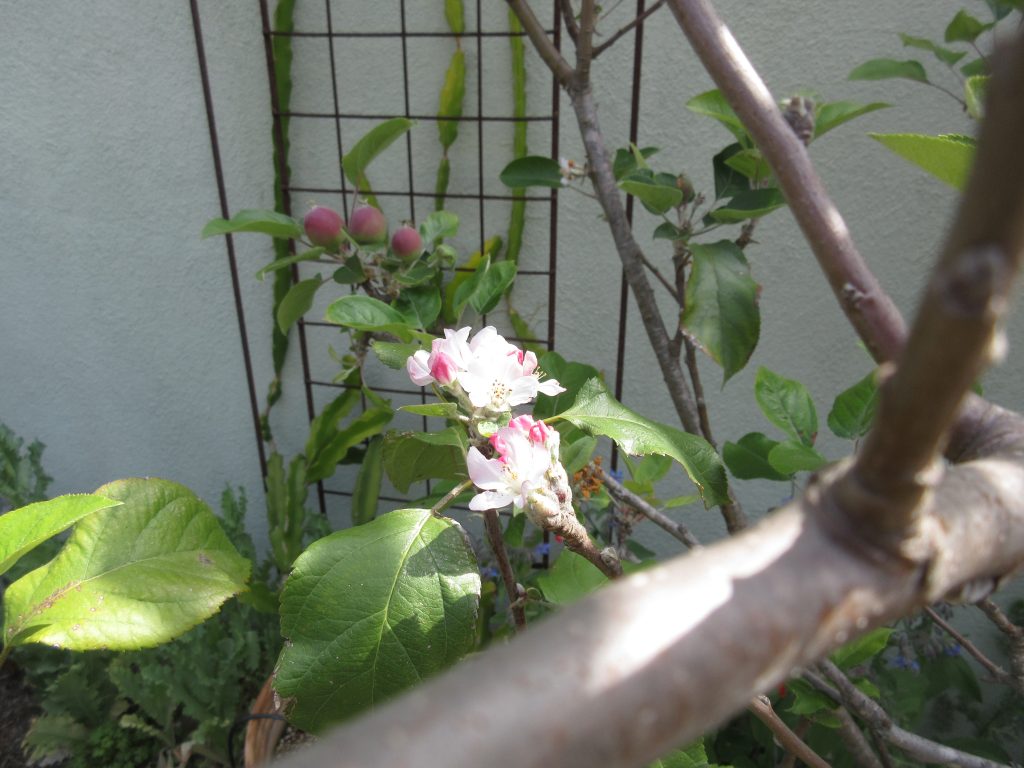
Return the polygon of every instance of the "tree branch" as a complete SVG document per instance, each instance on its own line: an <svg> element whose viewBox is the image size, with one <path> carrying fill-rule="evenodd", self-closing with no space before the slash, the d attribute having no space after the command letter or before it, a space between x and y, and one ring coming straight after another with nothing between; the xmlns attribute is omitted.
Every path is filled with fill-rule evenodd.
<svg viewBox="0 0 1024 768"><path fill-rule="evenodd" d="M610 494L617 502L626 504L656 524L690 549L700 547L699 541L685 525L673 520L637 495L606 473L602 473L601 479Z"/></svg>
<svg viewBox="0 0 1024 768"><path fill-rule="evenodd" d="M593 39L596 23L596 15L595 0L582 0L578 38L576 43L577 53L577 58L575 78L578 83L588 83L590 78L590 69L593 51Z"/></svg>
<svg viewBox="0 0 1024 768"><path fill-rule="evenodd" d="M755 696L747 709L770 729L784 750L795 756L811 768L831 768L831 766L815 752L778 717L766 696Z"/></svg>
<svg viewBox="0 0 1024 768"><path fill-rule="evenodd" d="M566 27L567 33L575 45L579 37L579 27L572 9L571 0L559 0L559 4L562 17Z"/></svg>
<svg viewBox="0 0 1024 768"><path fill-rule="evenodd" d="M1010 678L1015 688L1024 694L1024 628L1014 624L996 603L988 597L975 605L1010 639L1010 663L1012 671Z"/></svg>
<svg viewBox="0 0 1024 768"><path fill-rule="evenodd" d="M664 5L665 0L658 0L652 6L615 32L612 36L602 43L594 48L592 58L595 59L602 53L608 49L623 36L642 23L650 16Z"/></svg>
<svg viewBox="0 0 1024 768"><path fill-rule="evenodd" d="M509 560L497 511L493 509L488 509L483 512L486 533L497 563L505 586L510 605L510 610L517 632L525 631L527 624L525 610L519 599L518 588L514 573Z"/></svg>
<svg viewBox="0 0 1024 768"><path fill-rule="evenodd" d="M923 763L959 766L963 768L1006 768L1001 764L960 751L909 732L897 726L879 704L858 689L832 661L824 660L819 666L836 687L840 700L856 714L871 725L881 737L913 758Z"/></svg>
<svg viewBox="0 0 1024 768"><path fill-rule="evenodd" d="M536 17L526 0L507 0L508 4L519 20L535 49L547 65L561 85L567 86L573 75L573 69L563 57L548 37L543 26Z"/></svg>
<svg viewBox="0 0 1024 768"><path fill-rule="evenodd" d="M701 61L753 138L772 169L796 219L844 311L877 361L893 360L901 348L905 332L904 322L894 304L878 283L857 250L847 228L814 169L805 148L784 119L771 95L730 32L706 0L669 0L669 6Z"/></svg>

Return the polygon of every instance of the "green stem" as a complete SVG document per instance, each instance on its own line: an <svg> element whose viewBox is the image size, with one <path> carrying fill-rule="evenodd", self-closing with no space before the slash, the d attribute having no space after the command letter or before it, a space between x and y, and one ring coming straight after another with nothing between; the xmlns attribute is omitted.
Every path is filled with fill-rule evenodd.
<svg viewBox="0 0 1024 768"><path fill-rule="evenodd" d="M468 479L458 485L450 491L433 506L430 511L432 515L437 515L450 504L464 491L472 485L472 480Z"/></svg>
<svg viewBox="0 0 1024 768"><path fill-rule="evenodd" d="M13 647L12 645L5 645L0 651L0 668L2 668Z"/></svg>

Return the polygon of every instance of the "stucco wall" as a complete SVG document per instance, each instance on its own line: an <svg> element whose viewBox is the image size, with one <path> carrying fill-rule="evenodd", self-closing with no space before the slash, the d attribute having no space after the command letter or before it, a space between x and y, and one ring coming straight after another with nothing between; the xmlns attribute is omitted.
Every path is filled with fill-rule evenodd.
<svg viewBox="0 0 1024 768"><path fill-rule="evenodd" d="M190 12L187 3L51 1L8 6L0 32L0 66L5 74L0 151L0 217L4 236L0 288L0 419L25 437L43 439L54 493L91 490L111 478L156 474L182 481L213 502L226 482L247 488L256 536L264 532L258 463L224 243L197 238L205 221L219 212ZM900 56L898 30L938 39L960 2L841 3L799 0L753 3L730 0L719 9L778 97L809 86L832 100L889 101L897 105L844 127L812 147L812 155L864 254L904 312L911 312L955 201L953 192L888 154L864 133L874 131L970 132L970 125L947 96L910 82L851 83L845 74L872 56ZM703 366L717 439L734 440L750 429L770 430L753 401L753 374L760 364L807 383L823 421L834 396L871 368L786 210L763 221L749 255L762 290L762 341L749 366L720 390L720 372L711 364ZM231 210L272 205L269 100L258 3L200 1ZM619 263L592 200L564 191L560 196L556 343L562 353L614 372ZM686 111L684 101L711 86L667 12L661 10L647 26L641 105L640 144L661 146L661 157L705 187L711 183L710 156L731 140L723 129ZM364 39L339 45L340 91L347 112L402 111L401 46L387 39ZM267 241L257 236L237 237L244 301L260 398L269 379L269 287L250 278L271 256ZM600 117L612 147L627 142L632 48L629 36L595 64ZM672 420L672 412L636 314L628 323L626 402L650 416ZM293 168L309 187L338 182L333 124L293 123ZM410 41L411 111L432 114L452 41L418 38ZM325 42L296 39L294 110L332 110ZM293 350L275 425L285 454L302 449L306 409L298 357ZM509 114L507 41L484 39L485 113ZM394 30L398 2L332 3L335 28ZM469 122L453 151L453 191L477 192L477 134ZM484 133L485 190L502 193L496 174L508 159L512 131L504 124L488 124ZM1012 346L1009 361L986 378L987 394L1009 406L1024 407L1018 386L1022 362ZM415 185L431 190L439 150L433 124L414 129ZM523 263L543 263L548 245L546 204L530 206ZM790 492L780 484L736 482L736 490L755 516ZM548 112L551 80L531 52L529 60L531 113ZM444 30L442 3L408 3L410 30ZM544 332L543 287L525 281L516 293L521 308ZM375 178L406 180L406 151L400 143L374 166ZM343 349L335 332L310 334L316 372L331 376L327 344ZM568 103L562 99L561 154L582 158ZM465 217L459 244L471 251L479 237L475 204L454 204ZM323 2L299 0L298 29L323 28ZM476 44L467 43L467 115L476 113ZM700 536L713 537L722 529L715 512L694 511L689 521ZM505 232L507 203L487 204L486 235ZM483 4L486 28L504 29L505 5L494 0ZM394 221L410 215L405 198L386 198L384 208ZM543 154L550 148L542 126L531 129L531 150ZM832 458L849 450L822 431L821 449ZM348 143L373 123L347 120L342 127ZM640 212L637 227L643 243L658 222ZM295 205L338 202L329 195L296 195ZM631 3L623 3L608 24L610 30L629 17ZM650 256L667 263L664 247L651 245ZM476 28L476 10L468 3L467 28ZM1015 319L1009 339L1021 338L1021 320Z"/></svg>

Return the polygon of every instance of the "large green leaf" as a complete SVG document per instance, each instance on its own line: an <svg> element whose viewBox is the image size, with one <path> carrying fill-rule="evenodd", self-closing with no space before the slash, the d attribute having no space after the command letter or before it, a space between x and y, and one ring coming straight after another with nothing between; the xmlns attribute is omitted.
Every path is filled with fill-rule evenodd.
<svg viewBox="0 0 1024 768"><path fill-rule="evenodd" d="M693 256L692 271L685 290L686 305L682 320L685 331L714 360L724 369L723 384L746 365L759 339L760 317L758 306L758 284L751 278L749 265L741 249L731 241L724 240L708 245L691 244L690 249Z"/></svg>
<svg viewBox="0 0 1024 768"><path fill-rule="evenodd" d="M743 146L750 146L750 140L741 121L719 90L715 89L698 95L687 102L686 107L696 113L710 117L718 121L730 131Z"/></svg>
<svg viewBox="0 0 1024 768"><path fill-rule="evenodd" d="M750 180L747 174L740 169L733 167L730 161L744 152L744 148L738 142L727 146L712 158L715 190L715 199L717 200L738 195L750 190Z"/></svg>
<svg viewBox="0 0 1024 768"><path fill-rule="evenodd" d="M493 310L514 280L517 272L517 266L515 262L506 260L491 265L484 271L469 298L469 304L480 314L484 314Z"/></svg>
<svg viewBox="0 0 1024 768"><path fill-rule="evenodd" d="M771 452L780 443L758 432L745 434L737 443L725 442L722 451L724 462L734 476L740 479L765 479L784 481L789 479L789 475L781 473L772 466L768 458Z"/></svg>
<svg viewBox="0 0 1024 768"><path fill-rule="evenodd" d="M755 399L768 420L795 439L809 446L814 444L818 429L817 414L812 399L804 386L795 380L787 379L761 366L758 370L755 381Z"/></svg>
<svg viewBox="0 0 1024 768"><path fill-rule="evenodd" d="M361 526L340 531L313 543L296 561L281 596L281 630L287 641L276 671L275 688L286 700L288 719L300 728L316 732L384 700L451 665L474 647L480 591L478 564L464 533L456 523L419 508L391 512Z"/></svg>
<svg viewBox="0 0 1024 768"><path fill-rule="evenodd" d="M383 452L384 467L393 485L402 493L407 493L412 483L429 478L444 479L463 479L467 477L466 458L468 447L463 429L451 427L438 432L423 433L415 432L389 432L385 437Z"/></svg>
<svg viewBox="0 0 1024 768"><path fill-rule="evenodd" d="M431 327L441 313L442 303L441 293L435 285L424 285L416 287L404 289L394 305L409 325L425 330Z"/></svg>
<svg viewBox="0 0 1024 768"><path fill-rule="evenodd" d="M131 479L113 482L98 489L98 494L123 504L93 513L79 522L55 560L10 585L4 597L4 639L9 643L43 643L76 650L104 648L123 650L147 647L168 641L215 613L224 601L245 588L251 564L234 550L209 507L184 486L160 479Z"/></svg>
<svg viewBox="0 0 1024 768"><path fill-rule="evenodd" d="M702 739L685 748L675 750L671 753L650 764L647 768L729 768L724 766L720 767L714 765L709 762Z"/></svg>
<svg viewBox="0 0 1024 768"><path fill-rule="evenodd" d="M229 220L219 218L211 220L204 228L201 235L202 238L239 232L256 232L270 235L276 238L293 239L301 238L304 234L302 224L291 217L271 210L247 209L239 212Z"/></svg>
<svg viewBox="0 0 1024 768"><path fill-rule="evenodd" d="M847 669L865 663L885 649L893 628L883 627L874 630L841 647L831 654L831 658L840 668Z"/></svg>
<svg viewBox="0 0 1024 768"><path fill-rule="evenodd" d="M890 104L880 102L861 104L845 101L820 104L817 108L815 116L815 138L819 138L828 132L845 123L863 115L882 109L890 107Z"/></svg>
<svg viewBox="0 0 1024 768"><path fill-rule="evenodd" d="M724 223L738 223L749 219L762 217L785 205L786 201L781 192L775 188L765 188L741 192L726 203L724 207L711 211L709 215L712 220Z"/></svg>
<svg viewBox="0 0 1024 768"><path fill-rule="evenodd" d="M276 314L278 326L284 334L312 307L316 292L323 284L323 280L318 276L295 284L290 289L278 306Z"/></svg>
<svg viewBox="0 0 1024 768"><path fill-rule="evenodd" d="M543 186L557 189L562 186L562 176L560 167L557 161L547 157L535 156L527 156L512 161L503 169L499 177L503 184L512 188L519 188L535 186Z"/></svg>
<svg viewBox="0 0 1024 768"><path fill-rule="evenodd" d="M637 148L634 146L617 149L613 161L613 176L618 181L641 168L647 168L646 159L657 153L660 148L654 147Z"/></svg>
<svg viewBox="0 0 1024 768"><path fill-rule="evenodd" d="M372 160L411 128L416 122L405 118L396 117L379 124L360 138L342 160L342 166L347 179L361 191L369 191L369 185L365 172Z"/></svg>
<svg viewBox="0 0 1024 768"><path fill-rule="evenodd" d="M435 242L455 236L458 232L459 226L459 218L455 214L445 211L433 211L420 223L419 230L424 243L431 248Z"/></svg>
<svg viewBox="0 0 1024 768"><path fill-rule="evenodd" d="M789 476L801 471L815 471L827 464L827 460L811 447L801 442L791 440L787 440L773 447L768 455L768 462L776 471L784 475Z"/></svg>
<svg viewBox="0 0 1024 768"><path fill-rule="evenodd" d="M36 502L0 515L0 574L4 573L23 555L41 543L94 512L122 504L117 501L97 495L83 494L71 494L44 501Z"/></svg>
<svg viewBox="0 0 1024 768"><path fill-rule="evenodd" d="M925 83L929 82L923 65L915 60L902 61L884 58L870 60L855 68L847 77L851 80L878 80L898 78L907 79Z"/></svg>
<svg viewBox="0 0 1024 768"><path fill-rule="evenodd" d="M559 415L587 432L608 436L626 453L632 455L662 454L670 456L681 464L702 495L705 505L709 507L729 501L725 468L713 447L702 438L652 421L630 410L614 399L600 380L594 377L582 387L574 405Z"/></svg>
<svg viewBox="0 0 1024 768"><path fill-rule="evenodd" d="M540 357L538 366L543 375L557 380L567 391L554 396L539 397L534 406L533 413L535 418L543 419L560 413L573 405L580 391L589 380L600 375L597 369L587 364L567 361L558 352L548 351Z"/></svg>
<svg viewBox="0 0 1024 768"><path fill-rule="evenodd" d="M396 309L375 298L357 294L353 294L336 299L326 310L325 320L361 331L380 331L390 333L406 343L412 339L411 329L405 317Z"/></svg>
<svg viewBox="0 0 1024 768"><path fill-rule="evenodd" d="M367 409L343 428L335 430L328 440L323 443L315 455L307 456L307 483L312 483L331 477L338 465L352 448L368 438L379 434L392 419L394 414L390 407L373 407Z"/></svg>
<svg viewBox="0 0 1024 768"><path fill-rule="evenodd" d="M878 395L875 372L873 371L858 382L838 395L827 418L827 423L831 431L838 437L855 440L866 434L870 429L877 405Z"/></svg>
<svg viewBox="0 0 1024 768"><path fill-rule="evenodd" d="M954 135L888 134L868 133L871 137L899 156L918 166L930 174L959 190L964 189L975 152L975 142L969 137Z"/></svg>

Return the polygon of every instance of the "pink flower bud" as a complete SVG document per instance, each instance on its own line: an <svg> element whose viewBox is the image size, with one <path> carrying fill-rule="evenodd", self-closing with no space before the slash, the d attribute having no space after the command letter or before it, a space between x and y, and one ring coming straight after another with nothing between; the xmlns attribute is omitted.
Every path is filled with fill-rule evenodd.
<svg viewBox="0 0 1024 768"><path fill-rule="evenodd" d="M377 244L382 242L386 239L387 231L387 222L381 211L370 205L365 205L353 210L347 230L354 240L361 244Z"/></svg>
<svg viewBox="0 0 1024 768"><path fill-rule="evenodd" d="M320 206L314 206L306 215L303 222L305 231L311 242L315 245L327 248L337 248L340 242L340 234L344 227L344 221L340 215L332 209Z"/></svg>
<svg viewBox="0 0 1024 768"><path fill-rule="evenodd" d="M523 366L523 375L525 376L532 375L536 370L538 366L538 360L535 353L531 351L526 351L522 356L520 361Z"/></svg>
<svg viewBox="0 0 1024 768"><path fill-rule="evenodd" d="M406 260L410 260L420 255L423 250L423 246L422 239L418 231L412 227L407 225L403 225L394 232L391 239L391 248L394 254L401 259Z"/></svg>
<svg viewBox="0 0 1024 768"><path fill-rule="evenodd" d="M457 363L449 356L443 352L435 351L430 356L430 375L442 385L449 385L454 381L459 370Z"/></svg>

